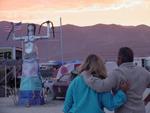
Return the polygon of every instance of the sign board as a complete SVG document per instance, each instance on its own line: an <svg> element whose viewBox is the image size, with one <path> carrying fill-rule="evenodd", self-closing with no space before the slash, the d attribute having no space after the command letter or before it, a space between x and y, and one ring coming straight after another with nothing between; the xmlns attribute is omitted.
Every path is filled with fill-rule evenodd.
<svg viewBox="0 0 150 113"><path fill-rule="evenodd" d="M0 47L0 66L5 66L3 65L12 66L22 64L22 59L21 61L22 57L22 50L18 48L14 47Z"/></svg>
<svg viewBox="0 0 150 113"><path fill-rule="evenodd" d="M9 48L0 48L0 60L9 59L13 59L13 49Z"/></svg>

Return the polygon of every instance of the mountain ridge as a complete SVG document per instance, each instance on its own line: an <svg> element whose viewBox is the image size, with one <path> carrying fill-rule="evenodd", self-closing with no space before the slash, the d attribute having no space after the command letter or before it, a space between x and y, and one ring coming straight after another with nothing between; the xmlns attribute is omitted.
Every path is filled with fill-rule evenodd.
<svg viewBox="0 0 150 113"><path fill-rule="evenodd" d="M88 54L95 53L101 56L106 60L115 60L117 56L117 52L119 48L123 46L127 46L132 48L134 52L136 57L140 56L144 57L146 56L150 56L150 26L144 25L143 24L135 26L125 26L113 24L98 24L90 26L79 26L68 24L62 26L63 47L64 59L65 60L84 59ZM41 62L45 62L49 60L59 60L61 59L60 42L60 29L58 25L55 29L56 36L55 39L37 41L36 43L39 49L39 57L41 60ZM4 21L0 21L0 46L21 46L21 42L19 41L14 41L10 38L8 42L5 37L7 36L8 32L5 32L4 29L5 25L9 25L9 22ZM21 30L17 32L17 36L21 36L26 35L26 31L27 23L26 23L22 25L22 30ZM46 33L46 29L43 25L43 27L40 33L44 35ZM40 25L36 24L37 28L37 32Z"/></svg>

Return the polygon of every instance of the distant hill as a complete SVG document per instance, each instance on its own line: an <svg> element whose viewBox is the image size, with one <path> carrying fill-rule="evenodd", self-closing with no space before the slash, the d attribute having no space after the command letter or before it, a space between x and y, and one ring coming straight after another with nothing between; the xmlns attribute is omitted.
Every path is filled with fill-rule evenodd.
<svg viewBox="0 0 150 113"><path fill-rule="evenodd" d="M62 26L62 30L63 44L64 60L84 59L87 55L91 53L95 53L102 56L104 59L109 60L115 60L117 56L117 52L120 47L124 46L128 46L132 48L134 50L135 56L150 56L150 27L145 25L131 26L124 26L112 24L110 25L101 24L97 24L97 25L81 27L72 25L66 25ZM59 60L61 59L60 52L60 29L59 27L55 27L56 35L57 36L53 39L37 41L37 43L39 50L39 57L42 62L43 62L47 60ZM8 32L4 31L4 27L10 24L9 23L9 22L2 21L1 23L0 21L0 46L21 46L21 42L19 41L16 42L11 39L8 40L10 41L6 41L6 37L8 33ZM27 24L23 24L22 26L22 30L17 32L17 35L26 35L26 28ZM44 34L47 28L43 27L42 32L42 34ZM39 25L37 25L37 28L39 28Z"/></svg>

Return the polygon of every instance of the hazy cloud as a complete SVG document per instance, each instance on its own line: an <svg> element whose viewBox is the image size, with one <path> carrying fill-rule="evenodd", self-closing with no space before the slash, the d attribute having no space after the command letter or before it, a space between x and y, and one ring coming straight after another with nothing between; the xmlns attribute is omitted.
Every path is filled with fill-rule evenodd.
<svg viewBox="0 0 150 113"><path fill-rule="evenodd" d="M111 22L113 23L117 22L116 23L120 20L119 22L125 23L124 19L117 19L123 17L127 17L129 18L125 19L126 23L144 23L150 24L149 19L148 21L149 16L150 6L150 0L0 0L0 20L21 21L28 22L32 22L39 23L49 19L57 20L60 16L66 19L66 23L70 23L74 22L79 23L83 23L83 19L87 18L87 22L91 21L91 15L95 15L95 18L92 18L94 23L98 23L101 17L101 22L107 23ZM136 19L134 19L135 15L137 17L136 18L141 17L143 18L139 21ZM99 18L96 21L96 17ZM117 13L115 12L118 11Z"/></svg>
<svg viewBox="0 0 150 113"><path fill-rule="evenodd" d="M136 6L141 4L144 3L144 0L123 0L125 1L116 2L118 3L106 4L108 5L104 4L106 5L102 4L104 5L100 4L94 4L87 7L78 8L74 8L65 10L57 11L60 12L72 12L76 13L79 12L94 11L105 11L114 10L118 10L124 8L128 8Z"/></svg>
<svg viewBox="0 0 150 113"><path fill-rule="evenodd" d="M122 1L124 0L0 0L0 8L1 10L14 9L12 10L18 9L22 9L34 7L39 8L43 8L47 7L57 9L75 8L87 7L95 5L95 4L100 5L108 5L117 3Z"/></svg>

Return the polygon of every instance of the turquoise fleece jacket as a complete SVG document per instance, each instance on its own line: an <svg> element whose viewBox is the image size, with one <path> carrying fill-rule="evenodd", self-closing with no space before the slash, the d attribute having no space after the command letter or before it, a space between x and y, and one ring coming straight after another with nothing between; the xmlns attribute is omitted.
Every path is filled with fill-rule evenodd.
<svg viewBox="0 0 150 113"><path fill-rule="evenodd" d="M109 110L113 110L119 107L125 103L127 99L127 98L124 92L120 90L119 89L115 95L114 94L113 96L111 92L108 92L98 93L93 90L89 87L87 86L83 79L83 77L84 76L80 75L73 80L69 86L65 99L63 112L66 113L104 113L103 108L105 107Z"/></svg>

